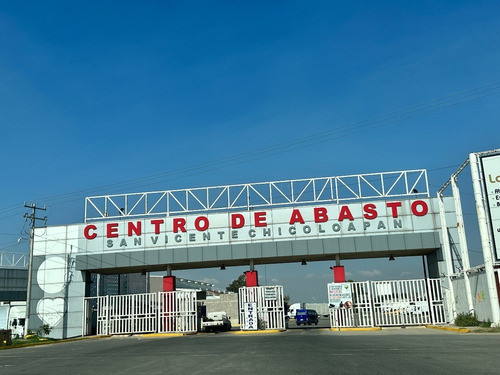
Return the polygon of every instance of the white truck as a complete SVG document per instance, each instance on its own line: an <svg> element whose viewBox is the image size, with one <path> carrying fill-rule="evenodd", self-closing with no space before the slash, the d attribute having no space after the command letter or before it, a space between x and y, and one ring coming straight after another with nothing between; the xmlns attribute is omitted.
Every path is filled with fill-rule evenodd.
<svg viewBox="0 0 500 375"><path fill-rule="evenodd" d="M209 332L223 331L227 331L231 330L231 323L230 319L225 311L215 312L207 313L207 315L203 317L201 323L202 331Z"/></svg>
<svg viewBox="0 0 500 375"><path fill-rule="evenodd" d="M23 337L25 333L25 324L26 306L26 302L14 302L6 303L0 302L0 330L6 330L10 329L13 338L18 337Z"/></svg>
<svg viewBox="0 0 500 375"><path fill-rule="evenodd" d="M290 304L287 315L289 318L290 319L295 319L296 317L296 310L304 308L304 304L302 303L295 303L291 305Z"/></svg>

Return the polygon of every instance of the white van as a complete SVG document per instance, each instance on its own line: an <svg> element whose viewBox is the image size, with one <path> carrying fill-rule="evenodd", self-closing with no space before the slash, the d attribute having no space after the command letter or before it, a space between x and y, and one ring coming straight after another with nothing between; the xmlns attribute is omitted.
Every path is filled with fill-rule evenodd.
<svg viewBox="0 0 500 375"><path fill-rule="evenodd" d="M0 303L0 329L10 329L13 338L17 337L23 337L25 333L25 324L26 306L26 302L11 302L9 303Z"/></svg>

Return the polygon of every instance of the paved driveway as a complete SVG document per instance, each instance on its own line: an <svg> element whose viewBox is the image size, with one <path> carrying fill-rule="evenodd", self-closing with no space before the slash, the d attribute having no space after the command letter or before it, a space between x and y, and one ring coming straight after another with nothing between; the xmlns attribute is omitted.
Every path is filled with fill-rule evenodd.
<svg viewBox="0 0 500 375"><path fill-rule="evenodd" d="M500 341L500 334L480 334L447 332L421 328L397 329L366 332L333 332L327 329L296 329L281 333L237 335L231 332L215 334L202 334L179 337L162 337L148 338L139 336L90 339L35 347L0 350L0 375L17 374L167 374L289 374L426 374L498 374L498 348Z"/></svg>

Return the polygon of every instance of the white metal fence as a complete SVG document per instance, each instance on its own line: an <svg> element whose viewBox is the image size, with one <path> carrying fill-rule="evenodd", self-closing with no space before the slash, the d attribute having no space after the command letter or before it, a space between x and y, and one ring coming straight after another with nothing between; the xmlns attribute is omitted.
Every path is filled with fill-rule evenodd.
<svg viewBox="0 0 500 375"><path fill-rule="evenodd" d="M84 298L84 335L91 335L95 329L96 335L143 333L157 332L162 333L191 333L197 331L196 291L177 291L173 292L146 293L142 294L105 296Z"/></svg>
<svg viewBox="0 0 500 375"><path fill-rule="evenodd" d="M163 333L193 333L197 331L197 310L196 306L197 302L196 297L196 291L177 291L173 292L159 292L158 327L158 332Z"/></svg>
<svg viewBox="0 0 500 375"><path fill-rule="evenodd" d="M443 324L447 322L444 308L442 288L440 279L420 279L416 280L378 281L356 282L351 283L352 293L352 307L330 308L330 321L331 327L362 327L385 326L399 326L433 324Z"/></svg>
<svg viewBox="0 0 500 375"><path fill-rule="evenodd" d="M255 303L257 311L257 328L264 330L278 329L285 330L285 314L283 288L282 286L260 286L256 287L243 287L239 289L240 323L241 330L247 330L254 329L254 322L248 320L248 313L245 312L245 305L249 303Z"/></svg>

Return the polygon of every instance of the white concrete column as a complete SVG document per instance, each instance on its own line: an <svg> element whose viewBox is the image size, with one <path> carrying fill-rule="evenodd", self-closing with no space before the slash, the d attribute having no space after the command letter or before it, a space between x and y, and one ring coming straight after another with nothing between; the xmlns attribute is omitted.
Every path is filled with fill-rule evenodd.
<svg viewBox="0 0 500 375"><path fill-rule="evenodd" d="M484 261L488 288L488 294L492 312L492 321L494 325L499 326L500 324L500 307L497 292L493 264L493 249L487 216L485 208L485 202L483 196L482 179L478 164L479 164L479 159L477 155L472 152L469 157L474 194L475 201L478 219L479 228Z"/></svg>

